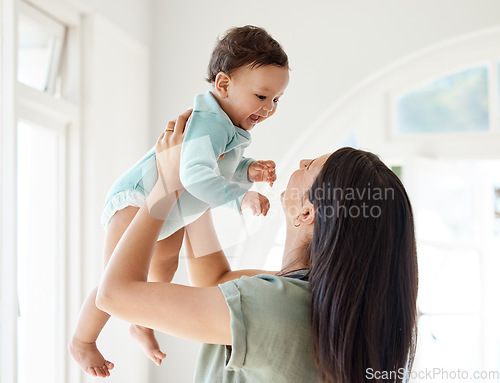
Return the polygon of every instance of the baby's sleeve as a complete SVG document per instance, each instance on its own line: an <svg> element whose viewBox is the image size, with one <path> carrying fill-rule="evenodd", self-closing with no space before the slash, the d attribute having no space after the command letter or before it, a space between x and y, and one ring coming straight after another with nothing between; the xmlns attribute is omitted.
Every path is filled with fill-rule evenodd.
<svg viewBox="0 0 500 383"><path fill-rule="evenodd" d="M224 153L229 142L233 139L228 122L216 114L208 113L193 112L181 149L180 170L180 178L183 185L188 192L198 199L207 203L212 207L220 206L241 198L248 190L234 182L227 181L219 172L217 161L220 155Z"/></svg>
<svg viewBox="0 0 500 383"><path fill-rule="evenodd" d="M248 184L250 187L253 183L248 178L248 169L251 163L255 162L255 160L251 158L242 157L242 158L235 171L232 181L237 182L243 184Z"/></svg>

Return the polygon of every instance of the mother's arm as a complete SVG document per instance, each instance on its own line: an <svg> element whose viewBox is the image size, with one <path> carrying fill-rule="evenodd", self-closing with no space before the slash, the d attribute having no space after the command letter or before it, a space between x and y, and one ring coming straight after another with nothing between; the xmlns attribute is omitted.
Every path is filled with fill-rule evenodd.
<svg viewBox="0 0 500 383"><path fill-rule="evenodd" d="M163 216L167 216L178 198L178 192L165 193L164 182L175 185L175 181L160 178L148 198L146 203L138 212L116 247L106 269L97 294L96 304L100 309L126 321L165 332L175 336L201 342L231 345L230 316L224 296L218 287L201 288L178 285L170 283L147 282L148 271L155 246L165 219L147 207L161 200ZM186 113L177 120L174 132L165 131L156 146L163 145L163 149L171 149L182 142L184 124L190 113ZM178 158L171 156L169 164L178 163ZM166 177L172 177L175 172L170 172Z"/></svg>
<svg viewBox="0 0 500 383"><path fill-rule="evenodd" d="M193 286L203 287L216 286L227 281L237 279L243 276L252 276L260 274L276 274L276 271L269 271L257 269L249 269L232 271L218 239L214 226L210 209L198 219L185 228L184 245L184 249L187 259L187 265L190 280Z"/></svg>

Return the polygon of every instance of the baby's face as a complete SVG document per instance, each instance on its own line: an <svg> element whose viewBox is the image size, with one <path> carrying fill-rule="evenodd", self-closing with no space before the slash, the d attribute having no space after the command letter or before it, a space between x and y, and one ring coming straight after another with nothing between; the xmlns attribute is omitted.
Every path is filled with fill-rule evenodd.
<svg viewBox="0 0 500 383"><path fill-rule="evenodd" d="M245 130L251 130L256 124L261 122L268 118L274 114L278 105L278 100L283 94L288 84L289 78L289 69L272 65L267 65L253 68L245 67L239 68L232 74L228 90L227 97L224 101L224 110L232 120L233 124Z"/></svg>

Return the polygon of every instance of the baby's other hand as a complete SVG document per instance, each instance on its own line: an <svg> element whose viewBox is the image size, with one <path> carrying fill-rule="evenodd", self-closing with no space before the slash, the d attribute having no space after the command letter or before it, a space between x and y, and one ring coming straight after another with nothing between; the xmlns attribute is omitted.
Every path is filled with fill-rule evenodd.
<svg viewBox="0 0 500 383"><path fill-rule="evenodd" d="M263 214L265 217L270 207L270 203L267 197L257 192L253 191L248 191L245 195L242 201L241 206L241 210L247 208L251 209L253 215L257 215Z"/></svg>
<svg viewBox="0 0 500 383"><path fill-rule="evenodd" d="M250 181L255 182L268 182L271 187L276 179L276 174L275 172L276 168L276 164L271 159L266 161L253 161L248 168L248 177Z"/></svg>

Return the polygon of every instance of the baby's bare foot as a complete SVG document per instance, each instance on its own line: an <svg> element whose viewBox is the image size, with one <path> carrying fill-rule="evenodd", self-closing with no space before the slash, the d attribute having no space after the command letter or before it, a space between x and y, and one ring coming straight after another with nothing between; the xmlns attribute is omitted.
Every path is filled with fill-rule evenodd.
<svg viewBox="0 0 500 383"><path fill-rule="evenodd" d="M130 335L135 341L139 343L145 353L156 365L160 366L162 361L166 356L160 349L157 341L154 335L154 330L137 325L131 324L129 329Z"/></svg>
<svg viewBox="0 0 500 383"><path fill-rule="evenodd" d="M104 359L104 358L97 348L96 343L94 342L89 343L73 338L68 346L70 353L75 361L82 369L84 371L90 375L96 377L106 377L110 376L110 372L114 367L113 363Z"/></svg>

